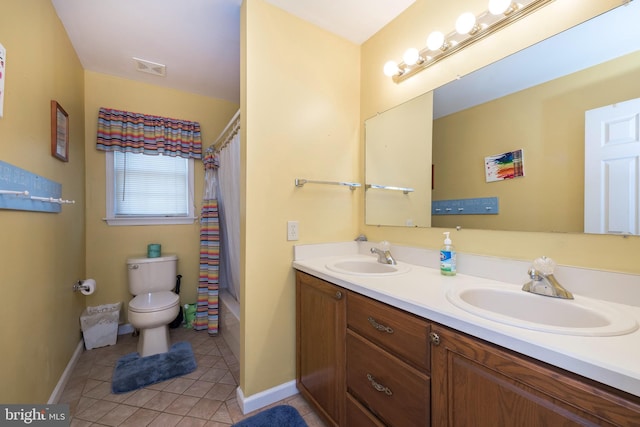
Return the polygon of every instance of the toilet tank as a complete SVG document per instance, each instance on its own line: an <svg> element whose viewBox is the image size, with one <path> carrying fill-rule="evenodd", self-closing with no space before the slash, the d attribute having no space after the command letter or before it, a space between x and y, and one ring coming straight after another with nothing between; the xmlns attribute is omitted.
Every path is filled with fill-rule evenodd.
<svg viewBox="0 0 640 427"><path fill-rule="evenodd" d="M178 259L176 255L167 255L162 257L150 258L131 258L127 260L128 280L129 290L131 294L136 295L152 292L169 291L173 289L176 283L177 265Z"/></svg>

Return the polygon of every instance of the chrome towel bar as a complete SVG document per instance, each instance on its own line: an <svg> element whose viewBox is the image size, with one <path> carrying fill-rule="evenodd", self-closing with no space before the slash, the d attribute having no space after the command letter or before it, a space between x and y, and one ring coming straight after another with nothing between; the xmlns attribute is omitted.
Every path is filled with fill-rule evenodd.
<svg viewBox="0 0 640 427"><path fill-rule="evenodd" d="M354 190L359 187L361 187L361 183L347 182L323 181L303 179L301 178L295 178L295 187L303 187L304 185L309 183L314 184L340 185L344 186L348 186L350 190Z"/></svg>

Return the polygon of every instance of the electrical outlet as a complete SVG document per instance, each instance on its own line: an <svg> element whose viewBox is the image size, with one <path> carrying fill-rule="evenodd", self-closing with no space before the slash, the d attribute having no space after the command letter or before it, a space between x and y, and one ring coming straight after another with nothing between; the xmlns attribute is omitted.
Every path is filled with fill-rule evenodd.
<svg viewBox="0 0 640 427"><path fill-rule="evenodd" d="M288 221L287 224L287 240L290 241L297 241L299 238L299 225L298 221Z"/></svg>

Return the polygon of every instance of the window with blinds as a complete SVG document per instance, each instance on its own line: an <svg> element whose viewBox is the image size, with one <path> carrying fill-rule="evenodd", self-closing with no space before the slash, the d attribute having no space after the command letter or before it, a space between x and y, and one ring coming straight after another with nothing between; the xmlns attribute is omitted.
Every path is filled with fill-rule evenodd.
<svg viewBox="0 0 640 427"><path fill-rule="evenodd" d="M194 219L193 192L193 159L158 155L148 155L115 151L107 153L107 222L111 225L137 225L183 223L192 223Z"/></svg>

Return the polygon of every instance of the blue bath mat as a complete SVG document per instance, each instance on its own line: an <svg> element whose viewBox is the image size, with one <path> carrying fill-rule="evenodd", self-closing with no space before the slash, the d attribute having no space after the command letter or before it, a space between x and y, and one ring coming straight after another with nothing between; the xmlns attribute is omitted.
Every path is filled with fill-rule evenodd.
<svg viewBox="0 0 640 427"><path fill-rule="evenodd" d="M124 393L179 376L187 374L194 371L197 367L191 346L188 342L179 342L172 345L167 353L161 353L141 358L137 352L131 353L122 357L117 361L112 378L112 393L116 394Z"/></svg>
<svg viewBox="0 0 640 427"><path fill-rule="evenodd" d="M307 425L296 409L291 406L285 405L279 405L259 413L243 420L233 425L232 427L307 427Z"/></svg>

